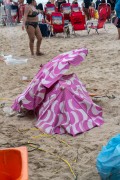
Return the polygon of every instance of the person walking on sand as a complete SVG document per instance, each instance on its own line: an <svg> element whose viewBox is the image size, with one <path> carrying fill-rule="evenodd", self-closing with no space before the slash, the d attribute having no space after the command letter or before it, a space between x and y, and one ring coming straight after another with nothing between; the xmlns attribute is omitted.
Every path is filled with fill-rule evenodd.
<svg viewBox="0 0 120 180"><path fill-rule="evenodd" d="M25 27L28 34L29 40L29 45L31 53L31 55L34 55L34 43L35 37L37 38L36 53L37 56L40 56L44 54L40 51L40 48L42 40L42 36L38 23L38 15L41 11L36 9L36 5L37 5L35 0L27 0L27 4L25 8L25 11L23 19L23 23L22 28L24 31Z"/></svg>
<svg viewBox="0 0 120 180"><path fill-rule="evenodd" d="M7 25L13 25L12 21L11 10L12 0L3 0L3 3L5 7L5 12L7 16L7 20L6 21Z"/></svg>
<svg viewBox="0 0 120 180"><path fill-rule="evenodd" d="M116 14L117 18L118 16L118 21L116 26L118 30L118 38L120 41L120 0L116 0L115 8Z"/></svg>

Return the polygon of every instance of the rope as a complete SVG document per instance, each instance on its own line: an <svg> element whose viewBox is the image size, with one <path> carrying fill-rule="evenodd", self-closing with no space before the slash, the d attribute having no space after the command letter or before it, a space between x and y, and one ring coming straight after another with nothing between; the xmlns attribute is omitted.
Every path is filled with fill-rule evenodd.
<svg viewBox="0 0 120 180"><path fill-rule="evenodd" d="M47 150L40 148L38 148L38 147L34 145L29 142L28 145L35 148L36 149L44 152L48 154L52 155L58 159L60 159L67 164L71 172L75 179L76 180L77 177L76 176L69 162L65 159L60 156L56 155L53 154L55 153L52 153Z"/></svg>

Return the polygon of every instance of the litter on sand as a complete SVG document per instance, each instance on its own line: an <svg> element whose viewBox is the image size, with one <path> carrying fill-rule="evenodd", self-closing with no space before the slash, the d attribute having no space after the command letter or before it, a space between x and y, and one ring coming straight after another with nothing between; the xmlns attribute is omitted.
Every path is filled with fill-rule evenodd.
<svg viewBox="0 0 120 180"><path fill-rule="evenodd" d="M9 55L7 56L2 55L0 56L2 61L3 61L8 65L18 65L27 63L28 59L24 59L18 58L17 59L12 57L12 55Z"/></svg>
<svg viewBox="0 0 120 180"><path fill-rule="evenodd" d="M13 111L11 107L4 107L3 109L3 113L4 112L6 116L14 116L16 114L15 111Z"/></svg>

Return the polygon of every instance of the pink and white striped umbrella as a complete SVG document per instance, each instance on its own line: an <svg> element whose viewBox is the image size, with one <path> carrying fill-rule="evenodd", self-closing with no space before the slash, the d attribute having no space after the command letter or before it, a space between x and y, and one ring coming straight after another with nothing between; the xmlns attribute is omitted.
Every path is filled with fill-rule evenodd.
<svg viewBox="0 0 120 180"><path fill-rule="evenodd" d="M44 101L43 100L41 104L38 108L37 113L38 118L37 119L36 126L45 132L51 134L61 134L66 133L70 134L74 136L77 134L82 133L96 126L99 126L103 124L102 111L101 107L100 107L93 103L93 102L85 88L85 86L80 81L75 74L70 74L72 75L65 75L60 78L52 87L46 94Z"/></svg>
<svg viewBox="0 0 120 180"><path fill-rule="evenodd" d="M35 111L37 115L37 119L36 126L41 129L47 133L54 134L58 133L59 134L67 133L75 136L75 135L86 131L96 126L99 126L103 124L102 112L102 108L93 103L92 99L89 97L88 93L85 88L85 87L79 80L75 74L69 75L64 75L69 68L71 64L75 66L80 64L84 59L88 52L88 49L77 49L72 51L59 55L50 61L41 68L23 93L17 97L12 107L14 110L19 111L21 108L21 106L26 109Z"/></svg>
<svg viewBox="0 0 120 180"><path fill-rule="evenodd" d="M49 88L64 75L71 65L76 66L80 64L85 58L88 53L88 50L84 48L80 49L77 49L61 54L54 58L42 67L35 76L24 92L18 96L15 100L14 104L12 106L13 110L20 111L21 106L29 110L35 110L43 100L45 96L46 92L46 88Z"/></svg>
<svg viewBox="0 0 120 180"><path fill-rule="evenodd" d="M80 64L85 58L88 53L88 50L84 48L82 49L78 49L70 51L66 53L64 53L60 55L59 55L51 60L51 61L46 64L45 64L41 70L41 71L44 75L44 78L42 79L42 83L45 87L49 88L50 87L66 73L70 66L71 65L76 66Z"/></svg>

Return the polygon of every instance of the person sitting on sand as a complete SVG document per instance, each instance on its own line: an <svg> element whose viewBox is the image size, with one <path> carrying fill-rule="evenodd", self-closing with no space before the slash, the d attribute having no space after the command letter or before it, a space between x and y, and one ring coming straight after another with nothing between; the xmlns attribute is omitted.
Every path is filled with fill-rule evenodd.
<svg viewBox="0 0 120 180"><path fill-rule="evenodd" d="M31 55L34 55L34 45L35 35L37 39L36 55L39 56L44 55L42 54L44 53L40 52L40 48L42 40L42 35L40 29L38 25L38 14L42 11L40 11L36 9L36 5L37 5L35 0L27 0L27 4L29 5L26 5L25 10L23 21L23 24L22 29L24 30L25 27L28 34L30 43L29 41L30 52L31 50Z"/></svg>
<svg viewBox="0 0 120 180"><path fill-rule="evenodd" d="M47 20L46 16L41 13L38 15L39 23L39 27L41 31L42 35L42 37L47 37L50 35L50 31L52 35L52 29L51 22Z"/></svg>

